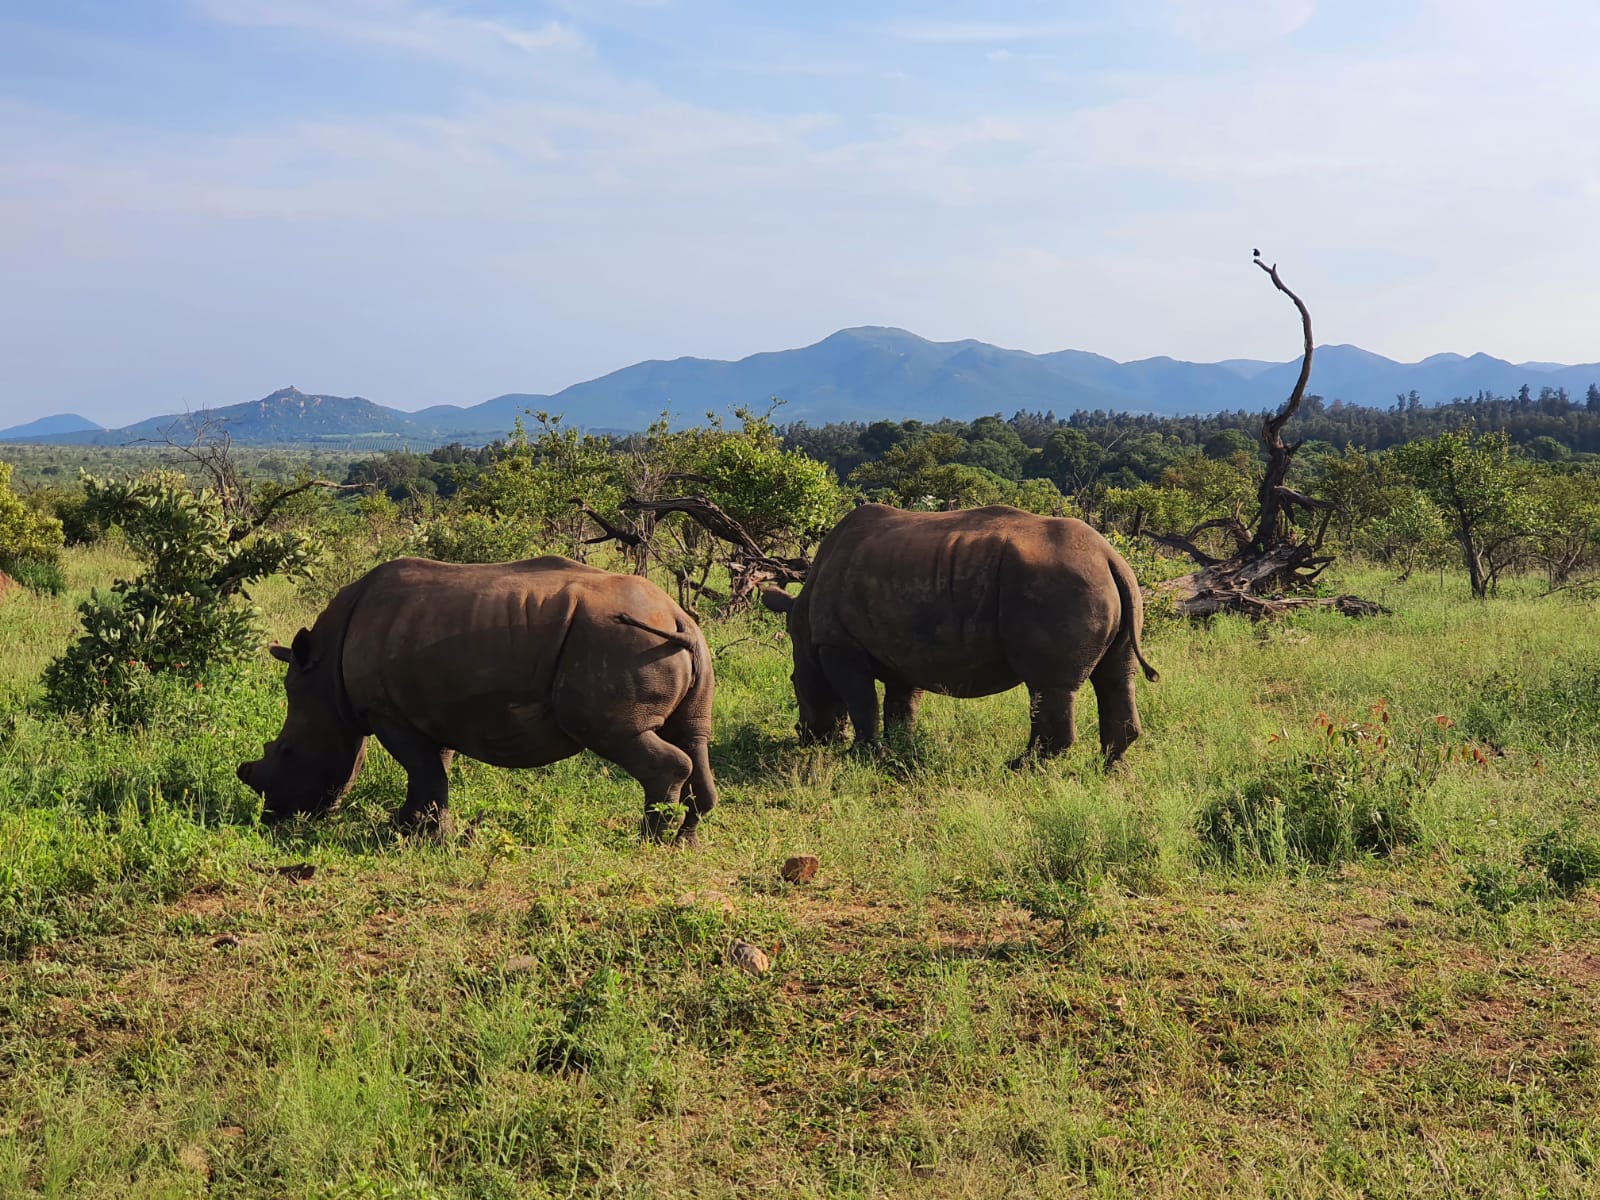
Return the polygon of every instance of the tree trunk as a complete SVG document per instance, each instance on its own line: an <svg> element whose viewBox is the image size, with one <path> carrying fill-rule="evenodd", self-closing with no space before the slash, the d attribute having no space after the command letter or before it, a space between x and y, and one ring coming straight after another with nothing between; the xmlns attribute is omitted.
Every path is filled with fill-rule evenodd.
<svg viewBox="0 0 1600 1200"><path fill-rule="evenodd" d="M1300 442L1285 442L1281 431L1302 404L1310 376L1314 345L1310 315L1302 300L1282 282L1275 265L1269 266L1256 257L1256 265L1268 274L1276 288L1291 298L1301 318L1304 356L1294 388L1281 409L1265 418L1260 436L1269 458L1258 493L1259 515L1254 532L1247 535L1237 517L1239 552L1221 562L1194 547L1192 537L1202 528L1228 524L1220 521L1205 522L1187 535L1150 535L1154 540L1188 553L1202 568L1190 575L1158 585L1154 593L1169 595L1179 612L1196 618L1231 611L1258 617L1273 616L1296 608L1329 607L1350 615L1368 615L1385 610L1375 603L1351 596L1319 597L1291 594L1305 591L1334 559L1318 552L1336 504L1307 496L1287 486L1287 475ZM1309 516L1322 513L1315 532L1304 541L1297 538L1288 518L1297 506Z"/></svg>

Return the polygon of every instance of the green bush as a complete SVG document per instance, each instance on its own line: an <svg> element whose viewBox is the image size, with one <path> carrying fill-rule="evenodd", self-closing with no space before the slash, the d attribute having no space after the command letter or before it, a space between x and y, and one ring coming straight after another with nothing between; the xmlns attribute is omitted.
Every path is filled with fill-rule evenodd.
<svg viewBox="0 0 1600 1200"><path fill-rule="evenodd" d="M443 514L428 522L421 531L417 547L424 556L441 561L460 563L488 563L516 561L536 556L542 552L538 545L539 529L533 519L521 514L499 515L487 512L468 510Z"/></svg>
<svg viewBox="0 0 1600 1200"><path fill-rule="evenodd" d="M1569 896L1586 886L1600 880L1600 843L1583 837L1575 827L1570 826L1553 830L1535 839L1524 848L1523 862L1527 867L1541 871L1558 894Z"/></svg>
<svg viewBox="0 0 1600 1200"><path fill-rule="evenodd" d="M1485 911L1503 916L1519 905L1570 897L1583 888L1600 880L1600 842L1585 838L1576 826L1570 823L1559 829L1548 831L1525 844L1519 860L1514 862L1482 862L1469 865L1463 888Z"/></svg>
<svg viewBox="0 0 1600 1200"><path fill-rule="evenodd" d="M1430 787L1451 750L1438 736L1419 735L1412 746L1397 748L1386 704L1378 702L1367 721L1340 721L1319 713L1314 747L1268 764L1258 776L1205 806L1196 825L1201 841L1226 863L1279 869L1295 863L1333 865L1366 854L1386 854L1420 836L1414 804ZM1441 732L1448 724L1429 724Z"/></svg>
<svg viewBox="0 0 1600 1200"><path fill-rule="evenodd" d="M45 561L29 559L23 559L10 564L7 573L18 583L34 591L51 595L61 595L66 589L66 578L64 570L59 561Z"/></svg>
<svg viewBox="0 0 1600 1200"><path fill-rule="evenodd" d="M211 669L243 658L256 647L255 609L241 593L246 584L278 572L301 573L312 558L311 547L296 534L261 534L231 525L218 498L208 490L190 492L180 474L160 470L131 481L85 480L90 511L108 525L121 525L131 549L147 566L136 580L118 580L106 594L96 590L79 608L84 634L45 669L46 702L58 712L101 713L113 722L130 724L151 719L162 691L154 677L178 675L198 688Z"/></svg>
<svg viewBox="0 0 1600 1200"><path fill-rule="evenodd" d="M65 587L60 568L60 552L64 541L61 522L54 516L31 509L11 490L12 465L0 460L0 570L27 586L57 593Z"/></svg>
<svg viewBox="0 0 1600 1200"><path fill-rule="evenodd" d="M1560 665L1555 677L1531 687L1516 675L1497 672L1486 678L1462 722L1470 735L1499 747L1520 745L1526 748L1562 749L1574 744L1587 750L1600 746L1600 665L1569 662Z"/></svg>

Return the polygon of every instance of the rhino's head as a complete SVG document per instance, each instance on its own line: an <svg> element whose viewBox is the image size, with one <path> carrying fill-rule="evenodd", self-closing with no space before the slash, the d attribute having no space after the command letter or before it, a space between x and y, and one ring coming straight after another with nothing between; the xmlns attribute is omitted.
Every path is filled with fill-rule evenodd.
<svg viewBox="0 0 1600 1200"><path fill-rule="evenodd" d="M779 589L769 587L761 590L761 601L769 610L786 615L786 624L793 651L794 670L791 675L799 713L797 732L802 744L832 741L843 736L847 714L845 705L824 674L811 641L805 606L797 603L797 598Z"/></svg>
<svg viewBox="0 0 1600 1200"><path fill-rule="evenodd" d="M268 651L289 667L284 681L288 699L287 717L278 737L264 745L262 758L238 765L237 777L263 797L263 823L271 824L301 814L318 815L334 809L359 772L365 756L365 736L352 729L342 715L333 690L341 684L323 665L312 631L302 629L288 648L275 644Z"/></svg>

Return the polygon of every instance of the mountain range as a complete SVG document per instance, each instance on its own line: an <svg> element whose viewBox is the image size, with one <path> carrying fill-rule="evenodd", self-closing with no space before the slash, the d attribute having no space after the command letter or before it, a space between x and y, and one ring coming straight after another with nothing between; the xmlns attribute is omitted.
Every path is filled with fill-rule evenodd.
<svg viewBox="0 0 1600 1200"><path fill-rule="evenodd" d="M369 439L421 447L455 441L476 445L508 434L516 417L530 409L562 414L568 422L590 430L641 431L667 410L678 424L744 406L763 411L773 397L785 401L776 414L779 423L956 418L1029 410L1105 409L1170 415L1266 409L1287 396L1299 371L1299 358L1280 363L1246 358L1199 364L1161 357L1125 362L1074 349L1034 355L977 341L933 342L894 328L860 327L840 331L810 346L729 361L687 358L641 362L550 395L509 393L470 407L439 405L408 413L358 397L308 395L290 386L252 402L151 418L117 429L106 429L68 413L0 431L0 441L114 445L182 436L202 419L223 423L235 443L348 445ZM1437 354L1416 363L1400 363L1352 345L1327 345L1315 350L1310 392L1331 401L1386 407L1413 390L1428 404L1485 391L1512 396L1522 387L1564 389L1578 398L1600 380L1600 364L1512 363L1486 355Z"/></svg>

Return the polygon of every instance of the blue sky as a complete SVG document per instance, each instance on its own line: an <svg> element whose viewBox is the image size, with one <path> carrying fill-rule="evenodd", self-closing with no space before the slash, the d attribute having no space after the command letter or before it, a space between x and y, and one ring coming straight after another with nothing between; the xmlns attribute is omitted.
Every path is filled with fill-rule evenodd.
<svg viewBox="0 0 1600 1200"><path fill-rule="evenodd" d="M1319 337L1410 360L1443 350L1565 362L1600 360L1600 92L1593 80L1600 8L1590 0L1132 0L1079 3L757 5L683 0L2 0L0 29L0 425L69 409L106 423L257 397L286 384L410 408L558 388L647 357L731 356L806 344L848 324L893 324L936 339L974 337L1026 350L1087 349L1117 357L1289 358L1298 344L1293 312L1249 263L1258 245L1310 303Z"/></svg>

